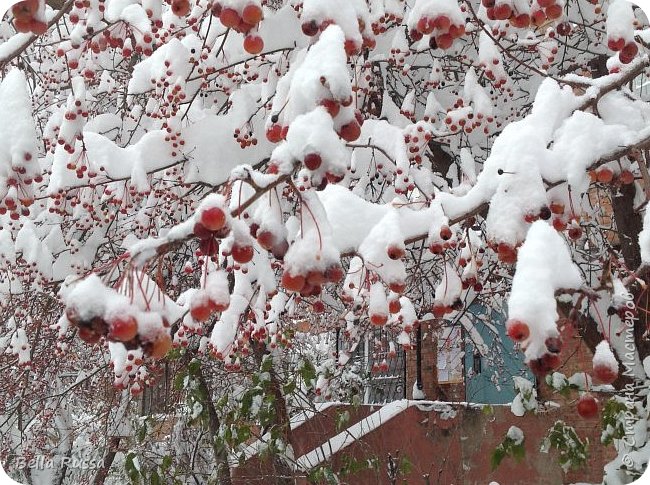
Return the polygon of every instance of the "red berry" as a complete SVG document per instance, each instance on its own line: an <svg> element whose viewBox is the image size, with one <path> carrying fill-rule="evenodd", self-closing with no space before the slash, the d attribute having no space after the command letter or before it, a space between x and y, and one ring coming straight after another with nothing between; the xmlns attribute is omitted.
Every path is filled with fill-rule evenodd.
<svg viewBox="0 0 650 485"><path fill-rule="evenodd" d="M622 170L619 176L619 179L621 183L625 185L632 184L634 181L634 175L631 171L627 170Z"/></svg>
<svg viewBox="0 0 650 485"><path fill-rule="evenodd" d="M138 334L137 320L132 316L127 316L123 317L118 317L110 321L109 322L109 333L108 338L114 340L125 342L132 340Z"/></svg>
<svg viewBox="0 0 650 485"><path fill-rule="evenodd" d="M571 24L568 22L563 22L559 24L558 24L556 28L556 32L560 35L565 36L567 36L571 34Z"/></svg>
<svg viewBox="0 0 650 485"><path fill-rule="evenodd" d="M293 275L285 270L283 273L281 280L281 285L287 290L293 292L298 292L302 291L306 284L306 280L304 276L299 274Z"/></svg>
<svg viewBox="0 0 650 485"><path fill-rule="evenodd" d="M599 182L608 184L609 183L613 180L613 172L610 168L606 167L603 167L598 170L596 175L597 177L597 181Z"/></svg>
<svg viewBox="0 0 650 485"><path fill-rule="evenodd" d="M576 241L580 239L581 238L583 233L582 228L578 225L572 224L568 231L568 236L571 240Z"/></svg>
<svg viewBox="0 0 650 485"><path fill-rule="evenodd" d="M550 19L556 19L560 18L563 14L563 10L561 6L557 4L554 4L545 9L546 16Z"/></svg>
<svg viewBox="0 0 650 485"><path fill-rule="evenodd" d="M46 33L48 29L48 27L47 23L34 19L33 18L30 22L30 31L36 35L42 35Z"/></svg>
<svg viewBox="0 0 650 485"><path fill-rule="evenodd" d="M511 319L506 322L507 335L513 340L517 342L521 342L527 339L530 335L530 331L528 325L524 322L520 320L516 319Z"/></svg>
<svg viewBox="0 0 650 485"><path fill-rule="evenodd" d="M537 10L532 13L531 19L532 23L536 26L540 26L544 24L545 23L547 18L545 12L542 10Z"/></svg>
<svg viewBox="0 0 650 485"><path fill-rule="evenodd" d="M249 245L245 245L241 246L237 244L233 245L231 253L234 260L240 264L244 264L249 262L253 259L254 251L253 247Z"/></svg>
<svg viewBox="0 0 650 485"><path fill-rule="evenodd" d="M257 236L257 240L261 247L267 250L271 250L276 243L276 239L274 234L271 231L265 230L258 232Z"/></svg>
<svg viewBox="0 0 650 485"><path fill-rule="evenodd" d="M436 40L437 47L443 50L445 50L451 47L453 43L453 37L449 34L448 35L447 33L436 36L435 40Z"/></svg>
<svg viewBox="0 0 650 485"><path fill-rule="evenodd" d="M512 14L512 10L509 4L505 3L494 6L494 16L496 20L506 20L510 18Z"/></svg>
<svg viewBox="0 0 650 485"><path fill-rule="evenodd" d="M254 55L259 54L263 50L264 44L263 40L259 35L250 34L245 37L244 42L244 49L250 54Z"/></svg>
<svg viewBox="0 0 650 485"><path fill-rule="evenodd" d="M389 258L393 260L397 260L401 259L405 256L405 252L403 248L399 246L395 245L389 245L387 249L387 254Z"/></svg>
<svg viewBox="0 0 650 485"><path fill-rule="evenodd" d="M172 346L171 337L165 333L161 333L151 344L149 354L152 358L159 359L165 356Z"/></svg>
<svg viewBox="0 0 650 485"><path fill-rule="evenodd" d="M343 270L340 265L336 264L327 268L324 275L328 282L333 283L338 283L344 277Z"/></svg>
<svg viewBox="0 0 650 485"><path fill-rule="evenodd" d="M418 32L427 35L432 33L435 27L435 25L431 22L429 18L425 16L422 16L418 21L416 27Z"/></svg>
<svg viewBox="0 0 650 485"><path fill-rule="evenodd" d="M306 22L301 25L302 32L306 35L311 37L317 35L319 31L319 27L318 23L314 20L313 20Z"/></svg>
<svg viewBox="0 0 650 485"><path fill-rule="evenodd" d="M208 230L214 232L219 230L223 228L226 224L226 214L221 208L217 207L211 207L203 210L201 214L200 223Z"/></svg>
<svg viewBox="0 0 650 485"><path fill-rule="evenodd" d="M242 14L242 19L248 24L255 25L261 21L263 17L263 13L261 8L254 4L249 4L243 9Z"/></svg>
<svg viewBox="0 0 650 485"><path fill-rule="evenodd" d="M172 11L176 16L183 17L189 14L190 10L190 4L188 0L173 0L171 6Z"/></svg>
<svg viewBox="0 0 650 485"><path fill-rule="evenodd" d="M591 394L587 393L581 396L577 404L577 411L580 416L586 419L595 417L598 413L598 402Z"/></svg>
<svg viewBox="0 0 650 485"><path fill-rule="evenodd" d="M221 22L225 27L229 28L233 28L238 26L240 22L240 18L238 13L235 9L231 8L222 8L219 18Z"/></svg>
<svg viewBox="0 0 650 485"><path fill-rule="evenodd" d="M199 322L203 322L209 319L212 313L212 310L209 299L205 298L193 303L190 308L190 314L195 321Z"/></svg>
<svg viewBox="0 0 650 485"><path fill-rule="evenodd" d="M31 32L31 19L27 18L28 19L20 18L14 18L13 24L17 32L22 33L26 33Z"/></svg>
<svg viewBox="0 0 650 485"><path fill-rule="evenodd" d="M79 338L88 344L92 345L99 342L101 335L93 329L89 327L83 326L79 327L78 334Z"/></svg>
<svg viewBox="0 0 650 485"><path fill-rule="evenodd" d="M608 41L608 48L613 51L621 51L625 46L625 39L621 38L609 38Z"/></svg>
<svg viewBox="0 0 650 485"><path fill-rule="evenodd" d="M401 294L406 290L406 283L403 281L392 281L394 282L390 282L388 286L390 290L394 292L394 293Z"/></svg>
<svg viewBox="0 0 650 485"><path fill-rule="evenodd" d="M208 239L212 237L212 232L207 229L201 222L196 222L194 226L193 231L194 235L201 239Z"/></svg>
<svg viewBox="0 0 650 485"><path fill-rule="evenodd" d="M550 337L545 340L545 344L547 348L550 353L560 353L563 347L563 342L561 338L557 337Z"/></svg>
<svg viewBox="0 0 650 485"><path fill-rule="evenodd" d="M602 364L597 364L599 365L594 365L593 370L595 378L600 382L606 384L610 384L614 382L618 377L618 370L606 365Z"/></svg>
<svg viewBox="0 0 650 485"><path fill-rule="evenodd" d="M340 107L339 103L335 100L331 99L323 99L320 103L321 106L324 106L332 118L336 117L340 111Z"/></svg>
<svg viewBox="0 0 650 485"><path fill-rule="evenodd" d="M267 129L266 134L267 139L272 143L277 143L282 140L282 126L277 124L273 124Z"/></svg>
<svg viewBox="0 0 650 485"><path fill-rule="evenodd" d="M318 169L321 166L322 160L321 156L317 153L308 153L304 158L303 162L306 168L313 171Z"/></svg>
<svg viewBox="0 0 650 485"><path fill-rule="evenodd" d="M359 51L359 47L357 43L353 40L351 39L346 39L344 43L344 49L346 53L347 56L350 57L358 53Z"/></svg>
<svg viewBox="0 0 650 485"><path fill-rule="evenodd" d="M452 232L450 228L446 225L443 225L440 230L440 238L445 241L449 240L452 236Z"/></svg>
<svg viewBox="0 0 650 485"><path fill-rule="evenodd" d="M382 326L386 324L388 319L388 316L383 314L371 314L370 316L370 320L372 324L378 326Z"/></svg>
<svg viewBox="0 0 650 485"><path fill-rule="evenodd" d="M260 36L253 34L248 34L244 40L244 50L250 54L259 54L264 48L264 42Z"/></svg>
<svg viewBox="0 0 650 485"><path fill-rule="evenodd" d="M344 125L340 129L339 134L345 141L352 142L358 139L361 133L360 125L354 120Z"/></svg>
<svg viewBox="0 0 650 485"><path fill-rule="evenodd" d="M389 312L392 314L400 313L399 312L401 309L401 304L398 298L389 301Z"/></svg>
<svg viewBox="0 0 650 485"><path fill-rule="evenodd" d="M512 17L511 22L514 27L519 28L526 28L530 26L530 24L531 20L529 15L524 13Z"/></svg>

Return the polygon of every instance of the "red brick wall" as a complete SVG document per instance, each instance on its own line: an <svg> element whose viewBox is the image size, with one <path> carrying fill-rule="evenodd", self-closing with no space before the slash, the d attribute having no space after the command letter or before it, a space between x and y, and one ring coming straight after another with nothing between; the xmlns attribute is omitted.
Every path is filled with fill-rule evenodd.
<svg viewBox="0 0 650 485"><path fill-rule="evenodd" d="M374 470L365 470L344 478L344 483L359 485L387 485L391 483L387 472L388 456L406 458L411 464L410 473L398 477L397 483L420 484L446 484L486 485L492 481L505 485L555 485L578 482L599 483L602 479L603 466L615 455L613 448L604 448L599 442L600 428L598 420L581 420L570 407L555 408L544 414L515 417L507 406L494 407L492 414L486 414L481 409L456 407L457 415L453 420L442 420L438 411L425 411L411 407L333 456L330 463L335 473L344 464L344 456L364 460L375 456L380 465ZM565 474L558 465L556 453L543 454L538 451L543 438L556 420L563 420L575 427L580 437L590 439L590 458L586 468ZM495 471L491 470L490 461L492 453L505 436L511 424L524 430L526 455L520 464L508 456ZM234 485L265 481L272 484L270 466L256 461L235 470ZM312 443L302 442L299 446L301 453L326 441L332 432L324 432L322 437L311 433ZM295 435L305 432L305 436L325 422L321 420L317 426L296 428Z"/></svg>

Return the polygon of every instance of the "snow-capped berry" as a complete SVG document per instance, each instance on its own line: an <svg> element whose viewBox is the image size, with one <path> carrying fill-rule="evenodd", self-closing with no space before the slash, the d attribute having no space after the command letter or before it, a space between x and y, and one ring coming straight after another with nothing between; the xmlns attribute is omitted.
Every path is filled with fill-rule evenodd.
<svg viewBox="0 0 650 485"><path fill-rule="evenodd" d="M209 231L215 232L221 230L226 224L226 215L224 211L219 207L208 207L201 212L200 219L200 223Z"/></svg>

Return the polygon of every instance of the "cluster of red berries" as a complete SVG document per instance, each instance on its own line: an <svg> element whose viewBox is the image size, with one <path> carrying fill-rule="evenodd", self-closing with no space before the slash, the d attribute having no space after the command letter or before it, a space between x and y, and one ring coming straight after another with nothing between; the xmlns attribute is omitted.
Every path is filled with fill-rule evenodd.
<svg viewBox="0 0 650 485"><path fill-rule="evenodd" d="M430 141L433 136L432 130L426 127L426 124L419 122L414 125L410 125L404 129L404 140L406 147L408 156L411 161L418 165L422 163L422 155L426 150Z"/></svg>
<svg viewBox="0 0 650 485"><path fill-rule="evenodd" d="M430 42L431 49L439 48L443 50L449 49L452 45L455 39L462 37L465 33L465 24L454 24L447 15L438 15L434 17L429 17L425 15L419 18L415 28L408 33L413 41L417 41L423 38L424 35L431 35Z"/></svg>
<svg viewBox="0 0 650 485"><path fill-rule="evenodd" d="M407 48L403 48L395 46L396 47L391 47L388 59L389 64L397 67L404 68L406 64L406 60L410 55L410 50Z"/></svg>
<svg viewBox="0 0 650 485"><path fill-rule="evenodd" d="M552 214L551 209L547 206L543 206L537 213L531 212L527 213L524 217L525 222L530 223L540 219L543 220L547 220L551 218Z"/></svg>
<svg viewBox="0 0 650 485"><path fill-rule="evenodd" d="M447 249L454 249L457 247L457 243L455 239L452 239L453 233L451 229L447 225L443 225L439 232L439 239L431 241L429 245L429 250L434 254L439 254L443 253Z"/></svg>
<svg viewBox="0 0 650 485"><path fill-rule="evenodd" d="M451 133L456 133L461 130L468 134L472 133L476 129L480 128L485 122L492 123L495 119L491 116L484 117L486 116L482 113L474 113L471 106L463 106L463 100L459 98L453 109L449 109L444 121L446 125ZM489 126L484 126L483 130L485 134L489 133Z"/></svg>
<svg viewBox="0 0 650 485"><path fill-rule="evenodd" d="M494 0L482 0L483 5L486 7L486 13L489 20L496 20L507 21L512 27L524 29L533 26L539 27L550 21L558 19L563 16L563 9L561 5L552 0L539 0L533 4L530 12L520 12L508 2L498 2ZM567 33L560 35L569 35Z"/></svg>
<svg viewBox="0 0 650 485"><path fill-rule="evenodd" d="M246 35L243 45L246 52L253 55L259 54L264 49L264 41L258 34L250 32L254 29L257 29L259 24L263 18L263 12L260 6L254 3L249 3L240 11L230 7L223 7L219 2L215 2L212 7L212 15L219 18L220 22L227 28L231 28L236 31Z"/></svg>
<svg viewBox="0 0 650 485"><path fill-rule="evenodd" d="M285 269L281 278L281 284L287 291L299 293L302 297L316 296L320 295L322 290L322 286L328 283L336 284L341 281L344 275L343 270L339 263L334 263L324 271L314 268L310 270L301 272L291 272Z"/></svg>
<svg viewBox="0 0 650 485"><path fill-rule="evenodd" d="M123 342L128 349L141 347L146 355L156 359L164 357L171 347L171 339L167 332L160 332L155 339L144 341L139 337L137 319L131 315L124 315L114 316L107 319L99 315L86 319L82 319L77 308L69 305L65 311L66 317L72 326L78 328L78 336L85 342L91 345L98 343L102 337L115 342ZM164 327L170 325L163 319Z"/></svg>
<svg viewBox="0 0 650 485"><path fill-rule="evenodd" d="M552 226L559 232L562 232L568 229L568 237L572 240L577 241L582 237L583 231L580 225L580 216L575 214L565 216L565 203L558 201L553 201L549 204L549 208L553 216Z"/></svg>
<svg viewBox="0 0 650 485"><path fill-rule="evenodd" d="M610 168L606 166L604 166L589 172L590 182L597 182L605 184L624 185L632 184L635 179L634 174L630 171L626 169L622 170L617 174Z"/></svg>
<svg viewBox="0 0 650 485"><path fill-rule="evenodd" d="M201 289L194 294L190 302L190 314L195 321L200 322L205 322L210 318L213 313L225 311L229 306L229 300L221 300L211 297L206 290Z"/></svg>
<svg viewBox="0 0 650 485"><path fill-rule="evenodd" d="M348 142L352 142L358 139L361 133L361 126L364 121L363 115L359 110L355 110L355 118L347 123L340 126L337 131L339 136ZM266 129L266 139L272 143L277 143L285 139L288 133L289 125L283 125L278 122L279 118L278 115L272 115L271 120L272 124ZM338 100L332 97L320 100L319 105L323 106L332 118L336 118L340 111L341 107L349 107L354 100L351 96L342 100Z"/></svg>
<svg viewBox="0 0 650 485"><path fill-rule="evenodd" d="M543 376L558 368L561 364L560 353L563 347L563 343L560 337L550 337L546 339L545 344L547 351L539 358L531 360L528 364L532 372L537 376ZM507 335L514 341L525 345L526 342L530 335L530 330L528 324L518 319L509 319L506 323L506 327Z"/></svg>
<svg viewBox="0 0 650 485"><path fill-rule="evenodd" d="M219 249L219 244L218 240L227 236L230 232L230 228L228 225L226 213L223 208L216 206L211 206L203 209L200 214L199 219L195 224L193 230L194 235L199 238L199 247L200 255L209 256L216 256ZM254 249L251 244L235 242L231 249L230 254L235 262L241 264L245 264L251 261L254 255Z"/></svg>
<svg viewBox="0 0 650 485"><path fill-rule="evenodd" d="M241 148L243 149L248 147L257 145L258 140L254 136L252 131L242 130L239 128L234 129L234 136L236 140L240 145Z"/></svg>
<svg viewBox="0 0 650 485"><path fill-rule="evenodd" d="M288 250L289 246L287 239L283 236L279 235L268 229L260 229L258 223L252 223L249 227L251 236L255 238L260 246L264 249L271 252L276 259L282 260Z"/></svg>
<svg viewBox="0 0 650 485"><path fill-rule="evenodd" d="M626 42L625 38L619 37L610 37L607 44L609 49L619 53L619 59L621 63L625 64L629 64L635 58L638 53L638 46L635 41L631 40Z"/></svg>
<svg viewBox="0 0 650 485"><path fill-rule="evenodd" d="M520 244L512 245L508 243L504 242L497 242L492 241L487 244L497 253L499 261L508 264L512 264L516 263L517 259L517 249Z"/></svg>
<svg viewBox="0 0 650 485"><path fill-rule="evenodd" d="M446 305L438 303L432 305L432 312L435 318L444 318L444 316L455 311L459 311L462 310L463 306L462 300L459 298L454 301L452 305Z"/></svg>
<svg viewBox="0 0 650 485"><path fill-rule="evenodd" d="M344 43L344 48L348 57L350 57L360 53L362 48L373 49L376 44L376 40L368 35L364 35L366 28L365 22L361 19L357 19L358 23L359 31L362 35L362 45L359 45L354 39L346 39ZM301 27L303 33L308 36L313 37L324 31L328 26L337 24L333 19L326 19L320 22L314 19L303 19Z"/></svg>
<svg viewBox="0 0 650 485"><path fill-rule="evenodd" d="M15 172L7 178L6 183L7 190L4 198L0 200L0 215L4 215L8 212L11 220L18 221L21 215L27 216L31 213L29 207L33 204L34 200L33 183L38 183L42 182L42 175L37 175L32 178L28 173L27 168L23 164L12 167ZM26 153L25 158L31 159L31 154Z"/></svg>
<svg viewBox="0 0 650 485"><path fill-rule="evenodd" d="M545 344L547 351L539 358L531 360L528 364L532 372L538 377L542 377L555 370L560 366L561 362L560 354L562 350L563 344L561 337L550 337L546 339ZM517 319L511 319L506 322L506 328L508 336L516 342L523 343L527 340L530 335L530 329L526 323ZM580 416L587 419L595 417L598 412L598 401L588 392L581 395L577 403L577 411ZM595 378L602 383L611 384L618 376L618 372L605 365L600 364L594 365L593 372Z"/></svg>
<svg viewBox="0 0 650 485"><path fill-rule="evenodd" d="M39 8L39 0L25 0L17 3L12 7L12 14L14 17L13 24L17 32L26 33L30 32L36 35L43 35L48 29L47 23L36 18Z"/></svg>
<svg viewBox="0 0 650 485"><path fill-rule="evenodd" d="M378 18L372 22L371 27L372 30L375 35L379 35L387 32L390 28L400 26L403 19L400 12L386 12ZM384 6L387 7L388 5Z"/></svg>
<svg viewBox="0 0 650 485"><path fill-rule="evenodd" d="M389 364L385 358L380 363L376 361L374 361L372 366L371 368L371 372L376 374L379 373L384 373L388 372L389 368Z"/></svg>

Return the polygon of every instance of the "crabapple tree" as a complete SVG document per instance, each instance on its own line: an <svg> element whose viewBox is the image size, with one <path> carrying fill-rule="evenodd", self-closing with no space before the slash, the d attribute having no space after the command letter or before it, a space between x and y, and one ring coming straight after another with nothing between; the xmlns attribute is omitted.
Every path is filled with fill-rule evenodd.
<svg viewBox="0 0 650 485"><path fill-rule="evenodd" d="M647 15L626 0L325 0L69 0L62 2L23 0L0 23L0 296L2 368L1 427L8 432L0 457L11 470L13 455L68 455L90 443L107 449L97 474L79 477L64 468L46 479L104 482L115 456L107 443L126 435L131 398L159 380L163 369L179 376L179 388L199 404L187 412L188 422L203 416L214 455L188 462L186 474L201 467L228 483L228 459L254 431L268 430L280 476L295 475L288 417L301 400L347 399L364 384L352 356L370 331L381 328L386 358L412 349L419 324L458 323L481 350L479 332L466 310L472 305L507 313L506 330L533 373L557 387L566 381L581 391L572 404L580 416L602 415L610 424L602 437L621 453L605 470L608 483L624 483L641 474L648 460L646 400L640 393L650 374L650 343L646 340L650 257L650 215L643 216L650 193L650 107L644 99L650 37ZM593 366L567 380L557 370L564 364L563 334L579 336L594 353ZM625 442L624 412L628 403L634 417L635 444ZM144 473L131 458L126 460L130 473ZM24 480L46 480L16 468ZM319 339L335 334L336 350ZM525 410L519 395L515 415ZM154 473L172 473L169 464Z"/></svg>

